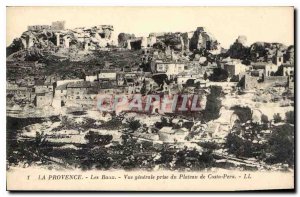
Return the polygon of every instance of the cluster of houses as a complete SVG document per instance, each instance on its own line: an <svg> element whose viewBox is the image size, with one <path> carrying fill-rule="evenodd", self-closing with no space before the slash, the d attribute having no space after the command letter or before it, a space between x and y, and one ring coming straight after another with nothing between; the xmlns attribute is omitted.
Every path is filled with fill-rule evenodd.
<svg viewBox="0 0 300 197"><path fill-rule="evenodd" d="M93 73L85 73L84 77L80 79L73 79L61 80L59 76L48 76L44 79L34 76L27 76L18 81L8 79L7 88L7 96L15 98L16 104L34 103L37 108L42 108L46 106L51 106L58 109L62 107L80 107L84 109L93 109L96 107L95 100L98 94L147 94L152 93L177 94L182 93L197 94L201 94L208 86L214 84L203 75L210 75L216 67L216 65L203 66L192 61L180 61L172 59L169 60L156 58L151 60L148 71L146 72L126 66L118 69L114 68L106 68ZM291 86L294 74L294 66L288 62L284 62L284 58L278 52L271 62L256 62L249 65L244 65L238 60L227 58L222 60L219 66L228 72L228 81L237 77L237 82L240 81L243 89L248 90L257 88L261 88L267 85ZM162 83L158 84L154 77L163 79Z"/></svg>
<svg viewBox="0 0 300 197"><path fill-rule="evenodd" d="M227 58L222 60L221 64L223 69L225 69L228 73L228 77L232 79L235 75L238 78L235 80L243 82L242 83L241 87L245 90L251 90L269 87L274 86L287 86L293 88L294 74L294 67L293 63L287 61L285 62L282 53L276 53L271 62L253 62L249 65L242 64L240 60L238 60Z"/></svg>
<svg viewBox="0 0 300 197"><path fill-rule="evenodd" d="M18 84L16 81L10 80L7 83L7 95L11 95L18 100L22 100L22 102L30 103L34 103L37 108L42 108L46 106L51 106L58 108L65 106L80 106L82 107L90 105L95 105L95 99L98 94L134 94L141 93L143 85L145 93L149 92L158 93L164 91L172 92L175 94L180 89L171 88L177 84L177 81L168 86L165 82L161 87L152 79L152 72L134 71L126 67L123 69L103 69L96 73L86 73L83 79L74 79L62 80L56 76L49 76L42 80L35 80L34 76L27 77ZM156 66L153 69L158 73L164 73L171 77L178 75L184 71L184 64L178 63L163 63L157 62ZM183 84L185 76L181 75L178 80L179 84ZM159 67L164 66L163 70Z"/></svg>

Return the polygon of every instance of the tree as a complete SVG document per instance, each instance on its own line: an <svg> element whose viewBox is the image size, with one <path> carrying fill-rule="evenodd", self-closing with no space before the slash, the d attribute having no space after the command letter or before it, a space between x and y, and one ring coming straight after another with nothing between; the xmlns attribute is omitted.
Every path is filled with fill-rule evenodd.
<svg viewBox="0 0 300 197"><path fill-rule="evenodd" d="M273 163L277 163L282 162L287 163L291 165L294 165L294 125L285 124L273 128L273 131L268 141L270 149L271 154L272 153L273 157L269 158L267 162Z"/></svg>
<svg viewBox="0 0 300 197"><path fill-rule="evenodd" d="M203 79L206 81L208 78L208 76L206 72L205 72L203 76Z"/></svg>
<svg viewBox="0 0 300 197"><path fill-rule="evenodd" d="M212 85L211 90L210 94L207 97L206 105L203 116L207 122L211 120L216 119L218 118L220 114L219 115L220 109L222 104L221 103L220 97L222 92L222 88L219 86L213 86Z"/></svg>
<svg viewBox="0 0 300 197"><path fill-rule="evenodd" d="M231 56L230 57L235 59L246 60L250 58L250 52L249 47L245 46L244 45L244 44L237 41L232 44L227 52L227 55Z"/></svg>
<svg viewBox="0 0 300 197"><path fill-rule="evenodd" d="M81 167L84 170L89 170L93 168L94 167L97 169L108 169L110 168L112 163L112 159L109 156L106 149L102 147L96 147L98 148L89 149L85 150L84 148L82 151L82 155L84 155L84 157L80 159Z"/></svg>
<svg viewBox="0 0 300 197"><path fill-rule="evenodd" d="M290 112L286 112L285 116L286 114L286 122L292 124L294 124L294 111L288 111Z"/></svg>
<svg viewBox="0 0 300 197"><path fill-rule="evenodd" d="M171 121L168 121L168 119L164 117L161 117L161 122L156 122L155 125L156 128L161 129L163 127L168 126L172 126L172 125Z"/></svg>
<svg viewBox="0 0 300 197"><path fill-rule="evenodd" d="M11 45L6 48L6 55L8 56L12 54L25 48L25 47L22 42L20 38L15 38L12 43Z"/></svg>
<svg viewBox="0 0 300 197"><path fill-rule="evenodd" d="M34 144L33 148L35 152L39 155L42 155L47 153L47 148L49 144L43 131L41 133L37 132L36 133Z"/></svg>
<svg viewBox="0 0 300 197"><path fill-rule="evenodd" d="M143 96L146 95L147 91L146 87L145 78L143 81L143 84L141 88L141 93Z"/></svg>
<svg viewBox="0 0 300 197"><path fill-rule="evenodd" d="M124 154L120 155L121 161L119 162L124 169L132 169L136 167L137 163L135 160L134 153L135 152L136 152L137 143L137 139L134 139L131 134L125 133L123 133L121 137L122 139L122 144L121 148Z"/></svg>
<svg viewBox="0 0 300 197"><path fill-rule="evenodd" d="M226 142L225 146L228 148L228 152L231 153L236 154L241 146L243 145L243 140L241 138L234 134L230 133L229 133L226 138Z"/></svg>
<svg viewBox="0 0 300 197"><path fill-rule="evenodd" d="M129 130L133 132L134 132L141 127L141 124L139 120L135 120L134 118L130 118L126 121L126 125Z"/></svg>
<svg viewBox="0 0 300 197"><path fill-rule="evenodd" d="M153 75L152 78L158 85L159 86L163 85L165 81L166 83L167 81L167 85L169 83L168 78L169 77L165 74L156 74L158 75Z"/></svg>
<svg viewBox="0 0 300 197"><path fill-rule="evenodd" d="M233 75L230 80L230 82L239 82L240 81L239 76L240 75Z"/></svg>
<svg viewBox="0 0 300 197"><path fill-rule="evenodd" d="M227 81L228 77L228 72L225 70L221 68L215 68L214 67L213 72L209 77L209 80L212 81L220 82L225 81Z"/></svg>
<svg viewBox="0 0 300 197"><path fill-rule="evenodd" d="M226 138L226 142L225 145L228 149L228 152L232 154L234 154L238 157L252 157L255 150L251 141L245 140L238 136L238 135L231 133L229 133Z"/></svg>
<svg viewBox="0 0 300 197"><path fill-rule="evenodd" d="M282 119L279 113L277 113L273 115L274 123L278 123L282 121Z"/></svg>
<svg viewBox="0 0 300 197"><path fill-rule="evenodd" d="M113 138L112 135L101 135L93 131L89 131L89 133L85 135L85 139L88 140L88 145L94 146L96 145L103 146L109 144Z"/></svg>
<svg viewBox="0 0 300 197"><path fill-rule="evenodd" d="M261 122L267 124L269 122L268 118L269 117L264 114L262 114L261 117Z"/></svg>
<svg viewBox="0 0 300 197"><path fill-rule="evenodd" d="M170 163L173 161L174 157L174 153L167 148L169 147L163 146L162 150L160 152L160 158L155 162L158 164L162 165L167 168L169 168L171 167Z"/></svg>
<svg viewBox="0 0 300 197"><path fill-rule="evenodd" d="M193 86L194 85L194 81L196 80L192 79L188 79L186 82L186 86Z"/></svg>
<svg viewBox="0 0 300 197"><path fill-rule="evenodd" d="M210 150L214 150L220 148L219 144L215 143L217 142L213 142L207 141L209 142L200 142L197 144L203 148Z"/></svg>
<svg viewBox="0 0 300 197"><path fill-rule="evenodd" d="M248 107L244 107L236 105L236 106L231 107L231 110L234 110L234 112L239 118L240 122L244 123L247 122L247 121L252 119L252 113L251 109L247 106Z"/></svg>

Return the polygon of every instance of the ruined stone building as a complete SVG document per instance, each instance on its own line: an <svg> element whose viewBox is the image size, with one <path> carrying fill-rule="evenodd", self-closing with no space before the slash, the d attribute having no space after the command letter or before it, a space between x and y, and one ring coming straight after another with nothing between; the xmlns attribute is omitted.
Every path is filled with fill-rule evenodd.
<svg viewBox="0 0 300 197"><path fill-rule="evenodd" d="M135 35L133 34L124 33L120 33L118 36L118 45L119 47L128 48L128 40L131 40L135 38Z"/></svg>
<svg viewBox="0 0 300 197"><path fill-rule="evenodd" d="M53 98L53 93L54 89L53 84L52 82L46 82L42 81L38 80L40 81L36 81L34 88L34 92L36 96L35 103L36 107L40 108L43 107L47 106L51 106Z"/></svg>
<svg viewBox="0 0 300 197"><path fill-rule="evenodd" d="M25 87L21 87L16 84L7 84L6 93L8 95L13 95L14 99L14 100L18 100L23 99L21 100L30 102L32 100L31 97L32 99L32 94L33 94L31 90L30 89L30 88Z"/></svg>
<svg viewBox="0 0 300 197"><path fill-rule="evenodd" d="M98 80L101 81L109 81L116 80L117 78L117 74L116 70L101 70L99 74L98 75Z"/></svg>
<svg viewBox="0 0 300 197"><path fill-rule="evenodd" d="M30 31L40 31L47 30L51 30L51 26L47 25L29 25L31 26L27 26L27 30Z"/></svg>
<svg viewBox="0 0 300 197"><path fill-rule="evenodd" d="M294 77L294 65L292 65L288 63L284 63L279 67L280 75L283 76L289 76Z"/></svg>
<svg viewBox="0 0 300 197"><path fill-rule="evenodd" d="M163 73L169 76L176 75L177 75L185 70L185 65L184 63L174 62L165 62L158 60L151 62L151 69L153 73Z"/></svg>
<svg viewBox="0 0 300 197"><path fill-rule="evenodd" d="M257 71L261 70L260 74L261 73L265 76L274 76L277 71L279 67L276 65L272 63L264 62L257 62L255 63L251 63L251 68L252 66L253 71Z"/></svg>
<svg viewBox="0 0 300 197"><path fill-rule="evenodd" d="M54 23L53 21L51 25L31 25L27 26L27 30L30 31L36 31L51 30L65 30L65 21L55 21Z"/></svg>
<svg viewBox="0 0 300 197"><path fill-rule="evenodd" d="M36 107L41 108L47 106L51 106L53 99L53 95L48 93L37 93L36 96Z"/></svg>
<svg viewBox="0 0 300 197"><path fill-rule="evenodd" d="M248 74L245 74L243 78L241 80L242 88L246 90L263 89L269 88L272 87L288 87L290 78L287 76L266 76L260 77L256 76L252 76Z"/></svg>
<svg viewBox="0 0 300 197"><path fill-rule="evenodd" d="M192 51L198 49L198 50L203 49L209 50L212 53L217 54L221 52L221 47L217 40L203 27L197 27L196 31L186 32L180 33L182 32L154 32L150 33L148 37L136 37L131 34L120 33L118 38L119 40L119 46L124 48L136 50L148 47L152 47L156 45L162 48L166 49L167 47L173 50L178 51L187 51L191 50Z"/></svg>
<svg viewBox="0 0 300 197"><path fill-rule="evenodd" d="M95 50L99 48L103 48L117 44L112 40L112 33L114 30L113 26L109 25L100 25L86 28L65 29L65 21L56 21L49 25L38 25L28 26L28 31L24 32L21 36L20 41L25 49L30 48L36 46L43 48L47 48L48 47L53 48L57 47L62 48L68 48L74 46L79 49L84 50Z"/></svg>
<svg viewBox="0 0 300 197"><path fill-rule="evenodd" d="M231 62L226 62L223 67L224 67L224 68L228 73L228 77L230 77L230 78L234 76L238 75L242 73L245 73L249 68L245 65L238 61L229 61Z"/></svg>
<svg viewBox="0 0 300 197"><path fill-rule="evenodd" d="M53 30L65 30L65 21L54 21L53 23L52 21L51 28Z"/></svg>
<svg viewBox="0 0 300 197"><path fill-rule="evenodd" d="M284 61L283 53L278 50L277 49L276 53L273 58L273 63L277 65L278 66L282 65Z"/></svg>

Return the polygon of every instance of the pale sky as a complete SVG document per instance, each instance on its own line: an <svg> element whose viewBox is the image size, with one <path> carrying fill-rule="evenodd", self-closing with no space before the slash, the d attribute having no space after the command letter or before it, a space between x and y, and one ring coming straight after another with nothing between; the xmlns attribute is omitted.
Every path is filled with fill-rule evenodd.
<svg viewBox="0 0 300 197"><path fill-rule="evenodd" d="M184 32L193 31L198 27L202 26L206 27L209 32L213 34L223 47L228 48L235 40L240 35L245 35L248 40L247 44L249 45L256 41L279 42L288 45L294 44L294 12L293 7L7 7L7 39L6 44L9 45L13 39L20 36L23 32L27 30L27 25L51 25L51 21L66 20L66 28L70 29L83 26L87 27L99 25L113 25L115 29L114 34L115 39L120 32L133 33L137 36L147 36L151 32Z"/></svg>

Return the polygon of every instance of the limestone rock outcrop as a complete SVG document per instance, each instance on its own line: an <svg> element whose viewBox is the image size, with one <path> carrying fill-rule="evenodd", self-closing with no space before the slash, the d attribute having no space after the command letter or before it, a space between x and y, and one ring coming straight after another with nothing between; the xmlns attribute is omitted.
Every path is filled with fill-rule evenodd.
<svg viewBox="0 0 300 197"><path fill-rule="evenodd" d="M217 50L219 51L221 50L220 43L215 39L213 35L206 30L206 28L202 27L198 27L190 40L190 50L198 49L205 49L209 51L213 51Z"/></svg>

